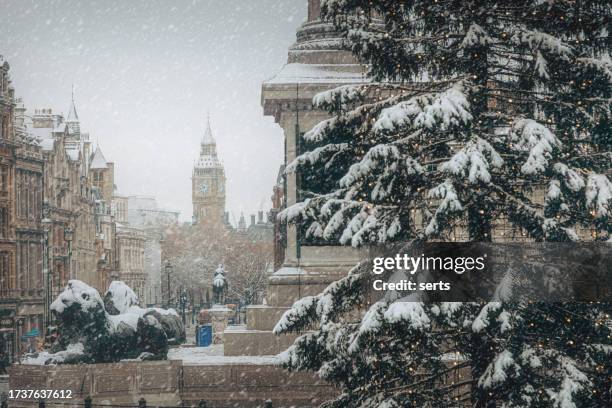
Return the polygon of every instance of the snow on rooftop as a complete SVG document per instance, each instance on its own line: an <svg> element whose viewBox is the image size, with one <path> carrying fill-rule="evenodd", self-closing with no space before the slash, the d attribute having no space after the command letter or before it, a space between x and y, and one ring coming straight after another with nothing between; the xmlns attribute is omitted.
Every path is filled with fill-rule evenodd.
<svg viewBox="0 0 612 408"><path fill-rule="evenodd" d="M52 139L52 129L47 127L41 128L29 127L28 131L33 137L41 139Z"/></svg>
<svg viewBox="0 0 612 408"><path fill-rule="evenodd" d="M96 149L92 160L90 166L91 169L104 169L108 168L108 165L106 160L99 146Z"/></svg>
<svg viewBox="0 0 612 408"><path fill-rule="evenodd" d="M361 83L367 81L362 72L362 66L355 64L331 64L327 65L319 64L312 64L290 63L284 66L275 76L264 82L268 84L314 83Z"/></svg>
<svg viewBox="0 0 612 408"><path fill-rule="evenodd" d="M66 151L71 161L78 161L79 159L79 150L74 148L67 148Z"/></svg>
<svg viewBox="0 0 612 408"><path fill-rule="evenodd" d="M55 140L53 139L42 139L41 141L40 139L39 146L45 151L52 151L54 147Z"/></svg>

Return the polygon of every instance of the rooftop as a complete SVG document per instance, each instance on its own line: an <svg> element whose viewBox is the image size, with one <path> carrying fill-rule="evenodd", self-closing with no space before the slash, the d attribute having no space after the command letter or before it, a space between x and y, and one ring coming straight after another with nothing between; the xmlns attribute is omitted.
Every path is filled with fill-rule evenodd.
<svg viewBox="0 0 612 408"><path fill-rule="evenodd" d="M95 151L91 162L90 167L92 169L104 169L108 168L108 163L105 158L102 152L100 147L98 146Z"/></svg>

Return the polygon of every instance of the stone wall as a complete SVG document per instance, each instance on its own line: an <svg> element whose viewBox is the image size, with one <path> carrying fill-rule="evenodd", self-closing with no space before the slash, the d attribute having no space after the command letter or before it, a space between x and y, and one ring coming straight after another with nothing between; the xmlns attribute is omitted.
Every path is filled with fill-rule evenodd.
<svg viewBox="0 0 612 408"><path fill-rule="evenodd" d="M260 364L184 364L179 360L152 362L126 362L106 364L41 366L16 365L9 368L9 389L56 390L72 390L74 399L56 402L82 404L85 397L91 396L94 404L136 404L141 397L145 398L149 406L195 406L201 400L207 401L208 408L238 407L242 408L263 406L266 400L272 400L275 408L284 407L316 407L333 395L334 389L310 373L291 373L277 366ZM29 401L19 401L23 404Z"/></svg>

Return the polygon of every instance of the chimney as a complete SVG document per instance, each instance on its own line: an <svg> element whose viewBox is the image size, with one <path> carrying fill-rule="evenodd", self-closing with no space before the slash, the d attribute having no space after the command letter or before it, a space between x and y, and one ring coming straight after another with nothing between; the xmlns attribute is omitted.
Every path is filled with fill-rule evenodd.
<svg viewBox="0 0 612 408"><path fill-rule="evenodd" d="M44 108L42 109L36 109L33 117L32 118L32 124L33 128L54 128L54 120L52 110Z"/></svg>
<svg viewBox="0 0 612 408"><path fill-rule="evenodd" d="M251 216L251 226L255 225L255 215L251 215L250 218Z"/></svg>
<svg viewBox="0 0 612 408"><path fill-rule="evenodd" d="M263 219L263 213L265 212L261 211L258 211L258 221L259 223L263 223L264 222Z"/></svg>

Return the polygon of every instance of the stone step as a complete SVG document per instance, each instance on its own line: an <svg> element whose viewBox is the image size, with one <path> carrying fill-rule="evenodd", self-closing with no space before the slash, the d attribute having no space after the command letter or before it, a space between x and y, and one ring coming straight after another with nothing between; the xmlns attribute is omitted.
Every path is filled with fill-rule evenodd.
<svg viewBox="0 0 612 408"><path fill-rule="evenodd" d="M297 335L291 334L277 336L270 331L262 331L243 329L237 329L234 328L224 331L224 356L258 356L275 355L285 350L292 345Z"/></svg>
<svg viewBox="0 0 612 408"><path fill-rule="evenodd" d="M252 330L267 331L271 331L287 309L287 307L279 307L262 305L247 306L246 313L247 329Z"/></svg>

